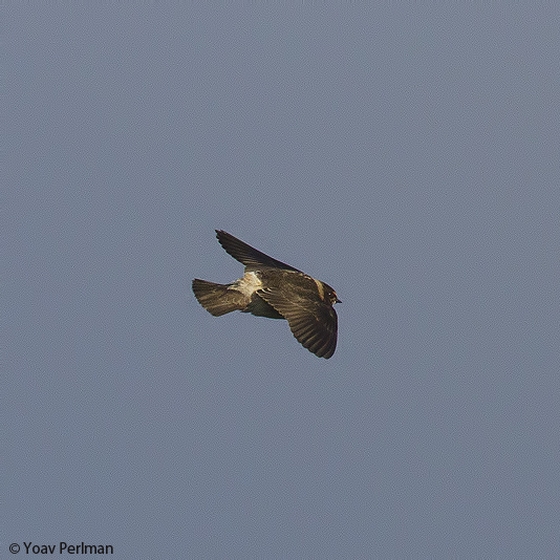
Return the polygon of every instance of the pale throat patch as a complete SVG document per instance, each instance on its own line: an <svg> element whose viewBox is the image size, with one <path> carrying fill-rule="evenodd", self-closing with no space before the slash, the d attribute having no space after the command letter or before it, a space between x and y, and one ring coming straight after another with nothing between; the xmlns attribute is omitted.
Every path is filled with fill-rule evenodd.
<svg viewBox="0 0 560 560"><path fill-rule="evenodd" d="M262 282L254 272L246 272L243 277L232 284L227 288L236 290L240 292L246 296L250 296L257 290L262 289Z"/></svg>

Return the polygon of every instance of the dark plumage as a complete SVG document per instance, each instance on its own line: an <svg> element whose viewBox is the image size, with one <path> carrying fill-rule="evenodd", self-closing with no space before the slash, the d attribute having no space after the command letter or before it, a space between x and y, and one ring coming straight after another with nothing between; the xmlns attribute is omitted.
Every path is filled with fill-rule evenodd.
<svg viewBox="0 0 560 560"><path fill-rule="evenodd" d="M225 231L216 230L218 240L224 249L234 258L245 265L245 272L242 278L230 284L219 284L197 279L193 280L192 289L199 303L215 317L237 310L259 316L286 319L295 338L306 348L319 357L330 358L336 349L337 337L337 315L333 307L335 303L339 302L335 290L327 284L311 277L291 266L275 259L253 248Z"/></svg>

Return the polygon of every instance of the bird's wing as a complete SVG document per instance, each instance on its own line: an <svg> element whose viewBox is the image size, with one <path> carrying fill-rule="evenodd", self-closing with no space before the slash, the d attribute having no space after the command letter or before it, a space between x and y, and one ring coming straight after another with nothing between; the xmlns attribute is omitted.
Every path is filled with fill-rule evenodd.
<svg viewBox="0 0 560 560"><path fill-rule="evenodd" d="M216 230L216 235L218 240L227 253L246 266L248 270L253 270L264 266L266 267L277 268L299 272L299 270L287 264L277 260L257 250L230 234L222 230Z"/></svg>
<svg viewBox="0 0 560 560"><path fill-rule="evenodd" d="M337 315L332 306L319 300L312 300L308 298L301 298L296 296L288 298L281 290L266 288L258 291L258 295L273 307L288 321L290 329L297 340L307 349L319 357L330 358L335 352L337 341Z"/></svg>

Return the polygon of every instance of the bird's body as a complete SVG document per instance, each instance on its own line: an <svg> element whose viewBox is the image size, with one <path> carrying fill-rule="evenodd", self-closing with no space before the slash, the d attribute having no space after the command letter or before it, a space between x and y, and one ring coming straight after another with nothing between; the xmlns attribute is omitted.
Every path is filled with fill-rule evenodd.
<svg viewBox="0 0 560 560"><path fill-rule="evenodd" d="M192 289L199 303L213 315L218 316L237 310L259 316L273 318L286 319L293 334L301 344L319 357L330 358L335 351L337 339L337 316L332 304L339 302L335 291L327 284L313 278L293 267L264 254L224 231L217 230L217 238L225 250L238 261L245 265L245 272L242 278L230 284L219 284L197 279L193 280Z"/></svg>

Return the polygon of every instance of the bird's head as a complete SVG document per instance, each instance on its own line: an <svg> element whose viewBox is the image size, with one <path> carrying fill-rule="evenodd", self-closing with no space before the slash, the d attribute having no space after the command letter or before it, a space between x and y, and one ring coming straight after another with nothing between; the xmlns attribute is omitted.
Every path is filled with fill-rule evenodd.
<svg viewBox="0 0 560 560"><path fill-rule="evenodd" d="M335 290L327 284L323 282L324 290L324 294L325 300L329 302L332 306L336 303L341 303L341 299L340 301L338 298Z"/></svg>

